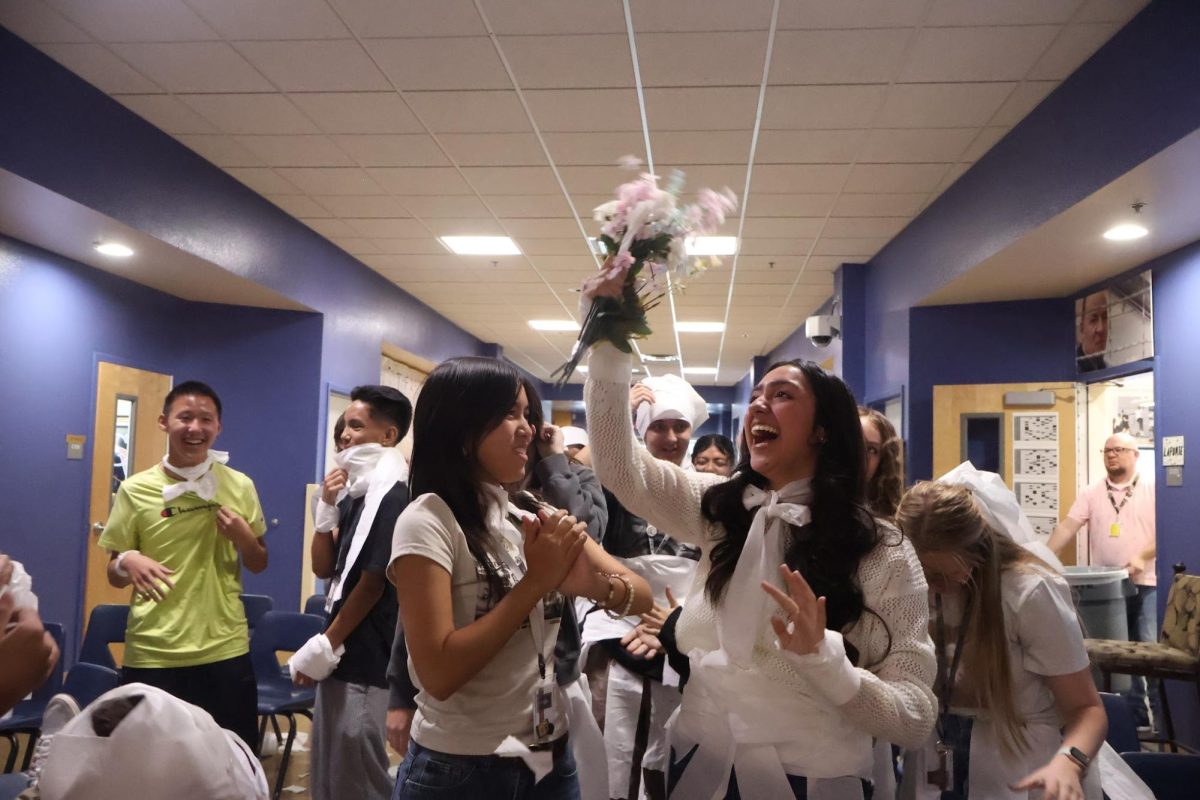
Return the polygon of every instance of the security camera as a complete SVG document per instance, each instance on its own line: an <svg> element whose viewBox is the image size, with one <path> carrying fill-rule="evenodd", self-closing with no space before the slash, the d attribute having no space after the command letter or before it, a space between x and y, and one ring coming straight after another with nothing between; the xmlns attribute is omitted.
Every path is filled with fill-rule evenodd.
<svg viewBox="0 0 1200 800"><path fill-rule="evenodd" d="M817 347L827 347L840 333L840 317L836 315L815 315L807 318L805 325L805 336Z"/></svg>

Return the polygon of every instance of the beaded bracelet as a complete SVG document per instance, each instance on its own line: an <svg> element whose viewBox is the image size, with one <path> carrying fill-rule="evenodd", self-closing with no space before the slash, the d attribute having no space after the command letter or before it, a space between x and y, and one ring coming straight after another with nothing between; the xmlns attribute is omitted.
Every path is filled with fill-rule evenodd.
<svg viewBox="0 0 1200 800"><path fill-rule="evenodd" d="M613 619L621 619L628 616L633 605L635 597L635 590L632 582L627 576L617 573L605 573L606 577L619 579L624 585L626 590L626 598L624 606L620 612L616 612L609 608L604 608L606 614ZM610 595L611 589L615 588L610 582Z"/></svg>

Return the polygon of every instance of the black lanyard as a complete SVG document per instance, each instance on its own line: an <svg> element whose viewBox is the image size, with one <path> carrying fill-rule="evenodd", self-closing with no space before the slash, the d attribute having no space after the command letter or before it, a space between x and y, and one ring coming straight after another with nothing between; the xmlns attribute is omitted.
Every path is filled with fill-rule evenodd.
<svg viewBox="0 0 1200 800"><path fill-rule="evenodd" d="M945 721L949 713L951 693L960 664L965 642L965 636L974 596L969 594L962 616L954 655L948 672L945 663L945 628L942 609L942 598L940 593L935 593L936 620L937 678L939 708L937 722L937 731L939 742L944 742L945 732Z"/></svg>
<svg viewBox="0 0 1200 800"><path fill-rule="evenodd" d="M1137 484L1138 477L1135 475L1132 481L1125 490L1125 497L1118 506L1113 493L1113 486L1106 480L1107 495L1117 517L1119 518L1120 512L1130 499L1133 491Z"/></svg>

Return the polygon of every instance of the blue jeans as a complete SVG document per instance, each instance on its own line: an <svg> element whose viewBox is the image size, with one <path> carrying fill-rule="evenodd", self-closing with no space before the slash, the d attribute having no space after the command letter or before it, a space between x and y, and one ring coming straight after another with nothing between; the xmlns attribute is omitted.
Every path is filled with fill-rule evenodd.
<svg viewBox="0 0 1200 800"><path fill-rule="evenodd" d="M1157 642L1159 634L1157 622L1157 587L1136 585L1136 594L1126 598L1128 629L1129 640L1134 641ZM1135 720L1140 725L1148 724L1146 701L1149 694L1150 707L1153 711L1156 725L1161 724L1162 719L1157 679L1150 681L1148 688L1146 678L1133 675L1127 699L1132 707Z"/></svg>
<svg viewBox="0 0 1200 800"><path fill-rule="evenodd" d="M576 764L569 744L555 753L553 768L541 781L535 783L533 773L519 758L503 757L493 755L475 756L447 754L428 749L410 739L409 749L398 773L392 800L421 800L425 798L453 798L459 800L578 800L580 796Z"/></svg>
<svg viewBox="0 0 1200 800"><path fill-rule="evenodd" d="M688 764L698 748L694 748L681 758L677 758L674 749L670 754L670 760L668 776L668 795L673 791L683 774ZM807 800L807 779L802 776L787 775L787 779L796 800ZM732 769L724 800L742 800L738 787L735 773ZM864 800L871 800L873 788L871 782L864 780L862 783ZM679 800L691 800L688 798L683 798Z"/></svg>

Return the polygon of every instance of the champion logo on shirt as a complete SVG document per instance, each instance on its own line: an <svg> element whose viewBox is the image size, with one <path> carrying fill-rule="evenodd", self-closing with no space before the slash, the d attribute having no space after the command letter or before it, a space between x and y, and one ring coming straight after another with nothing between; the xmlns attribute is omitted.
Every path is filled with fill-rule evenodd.
<svg viewBox="0 0 1200 800"><path fill-rule="evenodd" d="M161 517L168 518L191 512L220 508L220 504L214 503L208 503L199 505L187 507L173 506L169 506L163 509L161 513Z"/></svg>

